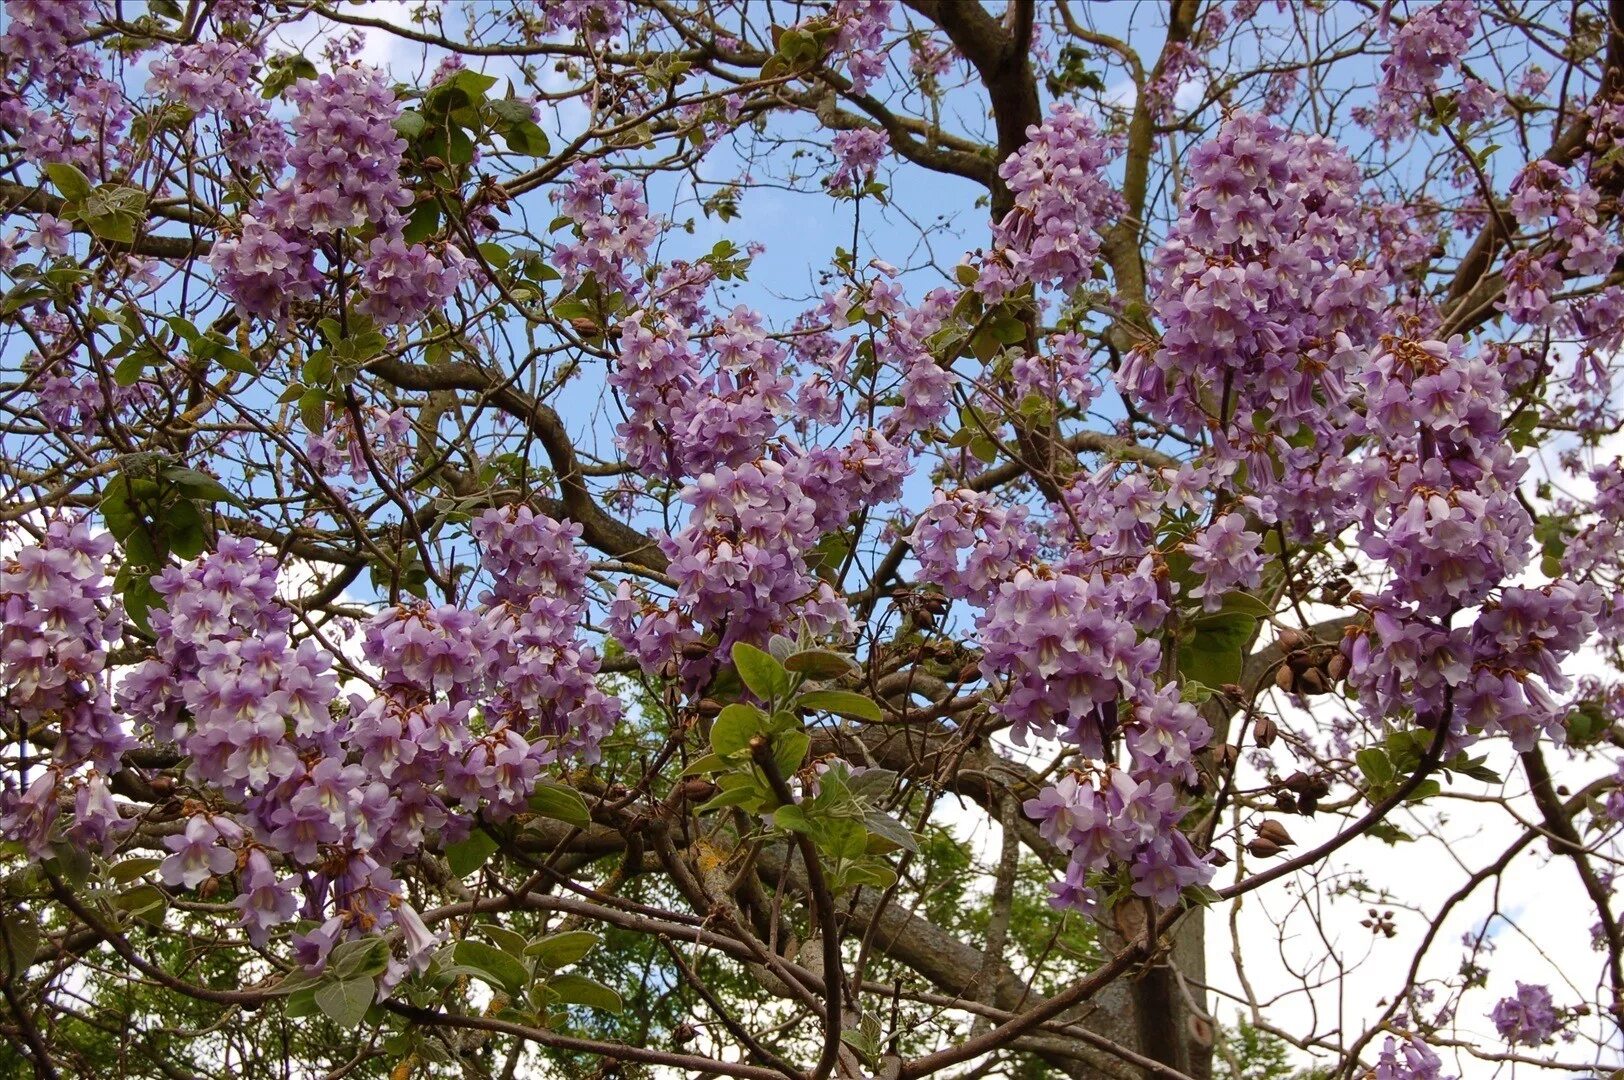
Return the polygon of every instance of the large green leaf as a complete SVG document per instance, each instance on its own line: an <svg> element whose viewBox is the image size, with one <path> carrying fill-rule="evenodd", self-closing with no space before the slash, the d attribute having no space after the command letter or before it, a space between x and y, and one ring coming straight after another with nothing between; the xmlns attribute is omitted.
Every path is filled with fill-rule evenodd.
<svg viewBox="0 0 1624 1080"><path fill-rule="evenodd" d="M711 744L715 753L724 757L739 753L748 749L751 739L766 730L766 719L759 709L746 704L732 704L723 709L713 722L711 733Z"/></svg>
<svg viewBox="0 0 1624 1080"><path fill-rule="evenodd" d="M485 830L476 828L463 840L449 846L446 851L447 861L454 876L461 880L481 868L498 847L497 841Z"/></svg>
<svg viewBox="0 0 1624 1080"><path fill-rule="evenodd" d="M457 969L464 969L494 986L504 990L512 996L518 996L530 979L530 972L521 961L496 947L477 940L464 940L456 943L453 954Z"/></svg>
<svg viewBox="0 0 1624 1080"><path fill-rule="evenodd" d="M878 722L884 717L878 704L868 697L851 691L835 690L816 690L800 695L796 700L796 705L802 708L834 714L849 718Z"/></svg>
<svg viewBox="0 0 1624 1080"><path fill-rule="evenodd" d="M560 784L544 782L538 783L529 800L530 809L539 815L563 821L578 828L588 828L591 824L590 812L583 797L573 789Z"/></svg>
<svg viewBox="0 0 1624 1080"><path fill-rule="evenodd" d="M526 955L533 958L538 965L549 970L555 970L577 962L587 955L601 940L598 935L587 931L565 931L543 937L529 944L524 951Z"/></svg>
<svg viewBox="0 0 1624 1080"><path fill-rule="evenodd" d="M376 992L375 981L371 976L366 976L325 983L316 987L313 996L316 1005L341 1028L348 1029L358 1026L371 1006Z"/></svg>
<svg viewBox="0 0 1624 1080"><path fill-rule="evenodd" d="M733 646L731 656L743 682L751 691L764 700L770 700L787 692L790 685L790 676L783 666L770 654L748 643L738 642Z"/></svg>
<svg viewBox="0 0 1624 1080"><path fill-rule="evenodd" d="M1178 647L1178 668L1181 676L1212 688L1236 683L1241 679L1244 663L1244 651L1255 630L1257 619L1247 614L1221 612L1191 620L1186 634Z"/></svg>
<svg viewBox="0 0 1624 1080"><path fill-rule="evenodd" d="M585 976L573 974L555 976L547 982L547 988L566 1004L581 1005L617 1014L621 1013L623 1006L621 997L615 990Z"/></svg>

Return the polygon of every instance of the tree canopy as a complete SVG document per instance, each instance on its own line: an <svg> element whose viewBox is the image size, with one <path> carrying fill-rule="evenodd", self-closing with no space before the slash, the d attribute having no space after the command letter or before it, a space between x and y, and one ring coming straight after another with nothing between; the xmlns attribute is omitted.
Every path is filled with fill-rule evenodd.
<svg viewBox="0 0 1624 1080"><path fill-rule="evenodd" d="M1614 883L1624 848L1624 478L1615 372L1624 335L1624 0L1172 0L1111 5L1062 0L534 0L357 4L331 0L5 0L0 59L0 1072L47 1077L1042 1077L1439 1080L1517 1067L1589 1075L1618 1069L1624 1029L1624 941Z"/></svg>

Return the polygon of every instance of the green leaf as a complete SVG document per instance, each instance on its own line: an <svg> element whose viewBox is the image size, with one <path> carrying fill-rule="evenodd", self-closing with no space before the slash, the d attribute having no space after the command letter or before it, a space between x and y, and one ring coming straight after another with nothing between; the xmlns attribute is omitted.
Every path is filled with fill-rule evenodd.
<svg viewBox="0 0 1624 1080"><path fill-rule="evenodd" d="M539 967L552 971L577 962L586 956L601 940L599 935L586 931L566 931L543 937L529 944L524 951L525 955L534 959Z"/></svg>
<svg viewBox="0 0 1624 1080"><path fill-rule="evenodd" d="M1245 647L1256 627L1256 619L1248 615L1221 612L1191 620L1188 637L1179 644L1177 658L1180 675L1211 687L1237 683L1242 676Z"/></svg>
<svg viewBox="0 0 1624 1080"><path fill-rule="evenodd" d="M246 505L216 478L200 471L178 466L172 466L164 470L163 477L171 483L180 488L186 497L210 503L227 502L240 506Z"/></svg>
<svg viewBox="0 0 1624 1080"><path fill-rule="evenodd" d="M577 791L564 785L548 782L539 782L530 797L529 804L532 811L542 816L563 821L578 828L588 828L591 824L591 815L585 801Z"/></svg>
<svg viewBox="0 0 1624 1080"><path fill-rule="evenodd" d="M530 972L521 961L493 946L480 941L466 939L456 943L453 954L457 966L468 968L471 972L490 984L508 992L510 996L518 996L530 979Z"/></svg>
<svg viewBox="0 0 1624 1080"><path fill-rule="evenodd" d="M446 851L447 861L454 876L459 879L466 878L481 868L498 848L498 842L485 829L475 828L466 839L449 846Z"/></svg>
<svg viewBox="0 0 1624 1080"><path fill-rule="evenodd" d="M427 120L421 113L408 109L401 112L392 123L394 130L403 138L409 141L414 140L427 128Z"/></svg>
<svg viewBox="0 0 1624 1080"><path fill-rule="evenodd" d="M307 389L299 398L298 407L302 421L309 432L319 435L326 428L326 414L327 396L321 389L312 387Z"/></svg>
<svg viewBox="0 0 1624 1080"><path fill-rule="evenodd" d="M790 686L789 674L780 663L768 653L747 643L739 642L733 645L731 656L743 682L751 691L764 700L770 700L787 692Z"/></svg>
<svg viewBox="0 0 1624 1080"><path fill-rule="evenodd" d="M871 811L864 817L864 823L871 834L881 838L893 847L915 853L918 849L916 837L898 821L889 815L879 811Z"/></svg>
<svg viewBox="0 0 1624 1080"><path fill-rule="evenodd" d="M835 817L821 822L822 826L814 837L820 849L837 859L858 859L868 850L869 834L862 824L849 818Z"/></svg>
<svg viewBox="0 0 1624 1080"><path fill-rule="evenodd" d="M534 106L528 101L512 98L506 98L490 101L489 107L492 114L502 121L509 123L518 123L534 119Z"/></svg>
<svg viewBox="0 0 1624 1080"><path fill-rule="evenodd" d="M44 164L42 171L65 200L76 201L85 199L92 192L92 185L83 172L73 165L65 163Z"/></svg>
<svg viewBox="0 0 1624 1080"><path fill-rule="evenodd" d="M731 767L730 763L718 754L712 753L703 756L691 763L682 773L682 777L695 776L700 776L727 770Z"/></svg>
<svg viewBox="0 0 1624 1080"><path fill-rule="evenodd" d="M341 943L332 950L327 959L327 972L335 980L346 980L379 974L387 969L389 957L388 943L381 937L364 937Z"/></svg>
<svg viewBox="0 0 1624 1080"><path fill-rule="evenodd" d="M886 889L892 886L898 879L896 872L888 866L875 862L865 862L848 867L843 874L843 885L847 887L866 885L881 889Z"/></svg>
<svg viewBox="0 0 1624 1080"><path fill-rule="evenodd" d="M19 977L28 969L37 953L41 938L40 924L36 919L23 915L6 915L0 922L0 957L12 976Z"/></svg>
<svg viewBox="0 0 1624 1080"><path fill-rule="evenodd" d="M195 504L189 501L180 501L169 505L162 511L162 522L165 537L172 553L182 559L192 559L202 553L206 546L206 539L202 520Z"/></svg>
<svg viewBox="0 0 1624 1080"><path fill-rule="evenodd" d="M848 718L879 722L883 720L883 714L878 704L864 695L842 690L815 690L800 695L795 701L796 707L835 714Z"/></svg>
<svg viewBox="0 0 1624 1080"><path fill-rule="evenodd" d="M133 881L157 869L164 860L154 857L137 857L124 860L110 868L108 876L111 883L124 884Z"/></svg>
<svg viewBox="0 0 1624 1080"><path fill-rule="evenodd" d="M323 980L323 974L314 974L299 967L288 973L274 985L266 989L266 992L274 996L289 996L301 991L312 991L316 984Z"/></svg>
<svg viewBox="0 0 1624 1080"><path fill-rule="evenodd" d="M1244 615L1260 618L1267 618L1274 614L1273 608L1262 600L1244 591L1236 591L1225 594L1218 614L1233 614Z"/></svg>
<svg viewBox="0 0 1624 1080"><path fill-rule="evenodd" d="M139 348L131 351L114 367L113 379L119 386L128 387L138 382L148 366L152 366L163 358L150 348Z"/></svg>
<svg viewBox="0 0 1624 1080"><path fill-rule="evenodd" d="M781 776L788 777L798 771L811 745L811 740L804 732L796 730L781 733L774 737L772 746L774 763Z"/></svg>
<svg viewBox="0 0 1624 1080"><path fill-rule="evenodd" d="M517 958L524 956L529 942L522 934L495 923L482 923L476 929L494 944L508 954Z"/></svg>
<svg viewBox="0 0 1624 1080"><path fill-rule="evenodd" d="M1387 821L1378 821L1367 830L1368 835L1375 837L1392 846L1402 842L1412 842L1413 838L1401 829Z"/></svg>
<svg viewBox="0 0 1624 1080"><path fill-rule="evenodd" d="M1439 781L1430 778L1421 781L1405 798L1405 803L1416 803L1439 794L1442 790Z"/></svg>
<svg viewBox="0 0 1624 1080"><path fill-rule="evenodd" d="M748 806L761 803L764 799L763 792L754 786L745 786L722 791L697 809L697 813L705 813L730 806Z"/></svg>
<svg viewBox="0 0 1624 1080"><path fill-rule="evenodd" d="M504 270L511 264L512 258L511 253L502 245L491 242L485 242L477 245L477 249L489 264L499 270Z"/></svg>
<svg viewBox="0 0 1624 1080"><path fill-rule="evenodd" d="M566 1004L581 1005L619 1015L623 1009L621 997L615 990L594 980L578 974L567 974L554 977L546 983L547 988Z"/></svg>
<svg viewBox="0 0 1624 1080"><path fill-rule="evenodd" d="M439 226L440 216L440 205L436 199L430 198L419 201L414 207L402 233L402 239L409 244L415 244L427 239L435 233Z"/></svg>
<svg viewBox="0 0 1624 1080"><path fill-rule="evenodd" d="M1378 748L1367 748L1356 752L1355 760L1361 771L1374 788L1383 788L1390 784L1396 775L1395 767L1385 752Z"/></svg>
<svg viewBox="0 0 1624 1080"><path fill-rule="evenodd" d="M349 1029L359 1026L372 1004L376 993L375 980L369 976L327 983L317 986L314 991L314 1001L321 1011L342 1029Z"/></svg>
<svg viewBox="0 0 1624 1080"><path fill-rule="evenodd" d="M766 718L758 708L743 704L734 704L725 707L713 722L711 732L711 744L715 754L726 757L747 750L753 737L764 732L766 728Z"/></svg>
<svg viewBox="0 0 1624 1080"><path fill-rule="evenodd" d="M819 680L839 678L857 669L852 659L842 654L826 650L812 649L794 653L784 661L785 670Z"/></svg>
<svg viewBox="0 0 1624 1080"><path fill-rule="evenodd" d="M100 505L103 520L114 537L122 542L140 529L144 521L135 504L133 489L127 478L121 475L109 482Z"/></svg>
<svg viewBox="0 0 1624 1080"><path fill-rule="evenodd" d="M284 1014L289 1018L299 1018L315 1015L320 1011L315 1002L314 994L315 986L311 985L301 985L290 992L284 1007Z"/></svg>
<svg viewBox="0 0 1624 1080"><path fill-rule="evenodd" d="M513 125L501 134L509 149L515 153L539 157L548 155L551 151L550 142L544 129L532 120L523 120Z"/></svg>
<svg viewBox="0 0 1624 1080"><path fill-rule="evenodd" d="M773 813L774 823L778 828L814 836L818 831L800 804L787 804L777 808Z"/></svg>

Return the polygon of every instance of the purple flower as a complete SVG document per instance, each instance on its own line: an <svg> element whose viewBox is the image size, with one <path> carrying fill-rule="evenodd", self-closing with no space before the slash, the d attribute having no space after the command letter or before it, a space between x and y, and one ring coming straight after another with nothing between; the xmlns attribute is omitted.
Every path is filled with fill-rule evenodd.
<svg viewBox="0 0 1624 1080"><path fill-rule="evenodd" d="M1539 1046L1552 1041L1553 1035L1562 1024L1562 1019L1554 1006L1552 996L1547 988L1541 985L1523 983L1518 981L1516 995L1503 998L1495 1006L1490 1015L1500 1036L1512 1045Z"/></svg>
<svg viewBox="0 0 1624 1080"><path fill-rule="evenodd" d="M194 888L209 877L228 873L236 864L237 856L233 851L221 845L222 835L209 817L198 815L189 819L182 834L164 837L164 844L172 853L159 866L160 879L172 887Z"/></svg>
<svg viewBox="0 0 1624 1080"><path fill-rule="evenodd" d="M240 892L232 903L239 911L243 927L253 945L264 947L268 940L270 930L292 919L299 907L291 881L278 880L274 870L263 851L254 848L249 853L241 878Z"/></svg>
<svg viewBox="0 0 1624 1080"><path fill-rule="evenodd" d="M1411 1037L1401 1043L1390 1035L1386 1039L1375 1070L1375 1080L1441 1080L1441 1061L1433 1051L1417 1038Z"/></svg>

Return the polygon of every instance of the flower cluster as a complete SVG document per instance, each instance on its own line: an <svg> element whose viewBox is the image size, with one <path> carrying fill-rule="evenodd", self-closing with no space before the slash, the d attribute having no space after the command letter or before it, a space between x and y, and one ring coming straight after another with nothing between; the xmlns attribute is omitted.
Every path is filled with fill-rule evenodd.
<svg viewBox="0 0 1624 1080"><path fill-rule="evenodd" d="M1374 1073L1376 1080L1444 1080L1441 1073L1442 1063L1436 1054L1418 1038L1413 1037L1400 1041L1392 1036L1387 1036Z"/></svg>
<svg viewBox="0 0 1624 1080"><path fill-rule="evenodd" d="M1430 101L1446 75L1457 72L1479 27L1481 11L1475 0L1445 0L1416 10L1390 34L1392 52L1384 60L1374 108L1360 107L1354 114L1379 137L1389 141L1414 132L1417 111L1430 111ZM1495 94L1478 80L1468 80L1458 89L1457 102L1460 118L1470 123L1482 118L1494 102Z"/></svg>
<svg viewBox="0 0 1624 1080"><path fill-rule="evenodd" d="M585 561L574 548L580 531L519 508L488 511L474 526L494 588L476 608L393 607L369 621L362 653L376 671L377 694L341 696L335 658L315 639L292 641L294 613L275 597L279 565L252 541L222 535L214 552L187 566L169 566L152 583L165 604L151 612L155 654L118 683L115 711L103 678L105 642L117 636L123 619L104 604L109 536L91 537L84 524L52 523L43 543L26 548L0 572L0 601L5 617L0 653L7 726L51 718L58 735L51 759L26 791L5 790L0 815L6 834L37 849L49 840L59 796L71 779L78 787L72 837L108 846L127 828L104 782L132 741L115 715L148 725L159 741L175 743L188 762L188 778L210 796L192 808L183 832L167 837L163 880L186 888L235 870L242 925L256 944L297 914L338 920L312 964L340 937L400 928L414 944L403 963L421 963L431 942L386 869L439 833L454 838L474 810L500 817L523 807L545 765L571 753L592 760L599 742L618 720L618 702L596 689L597 656L575 636L584 613Z"/></svg>
<svg viewBox="0 0 1624 1080"><path fill-rule="evenodd" d="M578 34L589 43L600 45L623 31L626 14L625 0L545 0L535 5L543 32L570 31Z"/></svg>
<svg viewBox="0 0 1624 1080"><path fill-rule="evenodd" d="M268 104L253 88L253 71L264 60L264 40L257 37L247 41L225 38L172 45L152 61L147 89L202 115L217 116L222 149L245 170L263 168L277 174L286 166L289 144L286 129L271 116Z"/></svg>
<svg viewBox="0 0 1624 1080"><path fill-rule="evenodd" d="M289 300L315 296L326 279L316 257L327 238L366 225L378 234L358 257L361 285L369 292L359 307L383 322L409 322L450 296L460 280L460 265L454 257L437 258L422 244L407 245L399 236L404 223L401 210L413 201L399 174L406 143L392 127L400 112L391 87L381 72L357 64L294 85L287 93L299 110L291 126L292 144L286 156L292 175L244 213L234 234L215 243L209 258L222 288L244 314L271 318L281 313Z"/></svg>
<svg viewBox="0 0 1624 1080"><path fill-rule="evenodd" d="M723 466L744 464L760 455L778 428L780 417L792 411L791 382L783 373L785 350L763 332L759 314L740 308L715 324L705 340L712 361L708 364L699 356L686 330L670 317L658 322L638 313L619 324L621 356L609 382L624 393L629 418L617 428L619 442L633 466L669 478L696 476Z"/></svg>
<svg viewBox="0 0 1624 1080"><path fill-rule="evenodd" d="M0 727L22 743L22 732L42 732L38 745L51 748L48 760L6 775L0 794L0 832L39 854L51 838L50 831L58 811L58 796L79 785L74 835L100 846L127 827L113 804L104 779L119 769L119 757L134 741L113 710L107 677L107 646L122 634L123 615L111 602L105 562L114 545L108 535L93 536L85 522L60 519L48 523L41 541L0 562ZM89 773L73 775L85 766Z"/></svg>
<svg viewBox="0 0 1624 1080"><path fill-rule="evenodd" d="M1541 985L1520 982L1516 983L1516 994L1501 999L1489 1015L1499 1035L1511 1045L1540 1046L1549 1043L1562 1022L1562 1018L1554 1005L1550 991Z"/></svg>
<svg viewBox="0 0 1624 1080"><path fill-rule="evenodd" d="M1212 867L1196 853L1177 825L1185 812L1173 785L1146 780L1137 782L1124 770L1111 769L1100 785L1068 774L1023 805L1025 814L1039 823L1040 834L1070 856L1067 873L1054 892L1056 904L1091 911L1097 903L1097 892L1091 877L1115 860L1130 865L1134 892L1167 907L1177 902L1181 889L1210 880Z"/></svg>
<svg viewBox="0 0 1624 1080"><path fill-rule="evenodd" d="M886 60L883 48L885 34L892 26L892 0L837 0L829 17L838 28L835 44L836 55L844 58L853 89L856 93L863 93L873 81L883 74Z"/></svg>
<svg viewBox="0 0 1624 1080"><path fill-rule="evenodd" d="M1212 868L1176 827L1187 811L1180 798L1180 785L1194 778L1194 757L1212 738L1212 730L1174 685L1156 686L1162 651L1152 632L1169 611L1148 557L1112 560L1119 572L1103 574L1098 553L1076 549L1056 566L1038 561L1041 539L1028 525L1023 507L1001 507L981 493L963 490L950 494L938 491L933 505L917 522L910 538L926 578L939 584L948 597L967 600L978 609L976 636L982 647L981 673L992 684L1006 688L993 709L1010 723L1013 739L1021 745L1032 735L1061 739L1084 759L1111 762L1119 743L1128 747L1129 769L1108 768L1099 783L1082 775L1066 776L1024 804L1025 813L1039 821L1043 834L1071 857L1067 874L1054 896L1057 904L1091 910L1098 896L1095 878L1115 865L1126 867L1133 892L1167 906L1176 902L1182 889L1211 880ZM1139 518L1132 513L1119 527L1125 535L1138 536ZM1159 508L1161 494L1142 501Z"/></svg>
<svg viewBox="0 0 1624 1080"><path fill-rule="evenodd" d="M1624 250L1599 221L1600 194L1588 184L1573 185L1568 171L1548 161L1537 161L1523 170L1511 185L1510 211L1523 231L1545 244L1517 251L1508 258L1506 267L1507 289L1499 307L1519 323L1546 326L1554 324L1566 308L1552 299L1566 277L1591 277L1607 273Z"/></svg>
<svg viewBox="0 0 1624 1080"><path fill-rule="evenodd" d="M687 526L660 544L671 561L669 572L676 582L676 595L668 606L657 608L639 603L629 584L623 584L611 612L610 627L650 670L674 656L682 644L699 639L701 628L716 632L724 656L736 641L761 641L799 619L816 635L849 631L851 618L842 598L824 581L817 578L807 562L821 535L819 508L793 480L789 469L778 461L762 460L703 474L681 494L691 510Z"/></svg>
<svg viewBox="0 0 1624 1080"><path fill-rule="evenodd" d="M575 240L555 244L551 259L570 287L580 283L588 274L595 276L601 288L634 292L632 279L640 268L649 264L650 251L661 230L660 220L651 214L638 185L629 179L616 179L596 161L586 161L573 167L564 183L553 194L561 216L575 222Z"/></svg>
<svg viewBox="0 0 1624 1080"><path fill-rule="evenodd" d="M835 171L827 178L826 185L833 189L856 189L872 179L879 163L889 150L889 135L883 130L865 128L837 132L831 142L836 164Z"/></svg>
<svg viewBox="0 0 1624 1080"><path fill-rule="evenodd" d="M1113 142L1101 135L1095 123L1069 104L1056 105L1042 123L1028 129L1029 141L1000 166L999 173L1014 198L1015 206L994 228L994 240L1010 262L1016 281L1045 282L1066 291L1092 279L1102 231L1121 210L1121 200L1103 171L1115 151Z"/></svg>
<svg viewBox="0 0 1624 1080"><path fill-rule="evenodd" d="M1281 514L1306 533L1319 521L1334 519L1344 457L1340 419L1363 343L1374 338L1388 305L1385 276L1361 258L1369 228L1362 219L1359 171L1347 155L1324 138L1290 134L1260 117L1240 116L1227 121L1215 139L1191 151L1189 183L1177 225L1153 258L1152 291L1165 326L1158 346L1137 348L1119 375L1119 382L1150 414L1195 432L1210 432L1217 461L1246 464L1249 487L1278 503L1265 517Z"/></svg>

